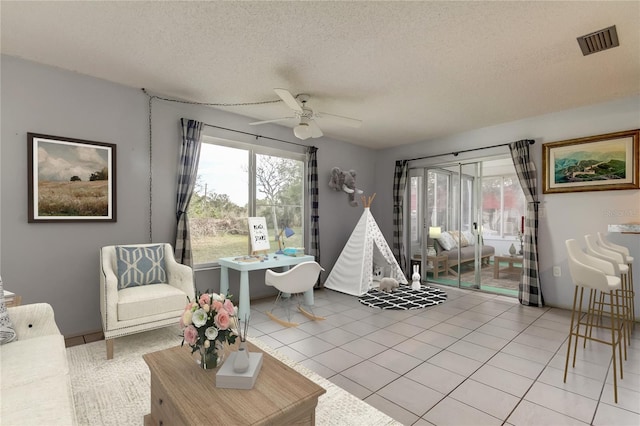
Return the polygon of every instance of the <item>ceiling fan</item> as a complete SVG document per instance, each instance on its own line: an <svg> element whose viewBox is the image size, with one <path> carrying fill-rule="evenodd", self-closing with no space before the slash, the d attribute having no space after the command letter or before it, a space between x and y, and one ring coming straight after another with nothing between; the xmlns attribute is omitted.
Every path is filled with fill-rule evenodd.
<svg viewBox="0 0 640 426"><path fill-rule="evenodd" d="M280 118L249 123L251 125L257 125L278 122L293 119L297 119L299 124L294 127L294 135L298 138L304 140L310 138L317 138L323 136L323 132L315 121L315 119L326 117L338 122L343 125L356 128L361 126L362 121L357 119L321 112L314 112L311 108L306 105L310 98L309 94L300 94L295 97L286 89L275 88L274 90L287 106L292 109L294 115Z"/></svg>

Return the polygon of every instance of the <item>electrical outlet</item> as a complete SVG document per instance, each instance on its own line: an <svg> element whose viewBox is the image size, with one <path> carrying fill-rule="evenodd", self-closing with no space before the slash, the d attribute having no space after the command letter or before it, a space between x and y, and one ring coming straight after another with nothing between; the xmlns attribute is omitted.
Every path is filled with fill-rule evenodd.
<svg viewBox="0 0 640 426"><path fill-rule="evenodd" d="M554 266L553 269L553 276L556 277L561 277L561 270L560 266Z"/></svg>

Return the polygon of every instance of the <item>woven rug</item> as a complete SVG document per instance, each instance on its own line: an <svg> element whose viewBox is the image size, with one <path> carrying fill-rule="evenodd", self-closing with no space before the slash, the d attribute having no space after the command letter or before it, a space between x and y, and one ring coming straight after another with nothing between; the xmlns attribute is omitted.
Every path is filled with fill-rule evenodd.
<svg viewBox="0 0 640 426"><path fill-rule="evenodd" d="M377 289L371 289L366 293L360 297L359 302L367 306L383 309L396 310L408 310L424 308L442 303L447 299L446 293L439 289L427 286L423 286L418 290L413 290L410 285L401 285L391 293L384 292Z"/></svg>
<svg viewBox="0 0 640 426"><path fill-rule="evenodd" d="M67 348L67 353L78 425L143 425L143 416L150 412L150 372L141 355L179 345L182 340L178 326L174 326L120 338L114 341L115 356L112 360L106 361L106 346L104 341L100 341ZM326 389L326 393L320 397L316 411L316 425L401 425L393 419L324 378L273 350L257 339L249 339L252 343Z"/></svg>

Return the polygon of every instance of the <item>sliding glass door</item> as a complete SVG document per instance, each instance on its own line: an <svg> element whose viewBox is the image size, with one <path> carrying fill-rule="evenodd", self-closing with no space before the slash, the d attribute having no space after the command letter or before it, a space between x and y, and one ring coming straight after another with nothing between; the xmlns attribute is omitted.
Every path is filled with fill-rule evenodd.
<svg viewBox="0 0 640 426"><path fill-rule="evenodd" d="M521 255L509 255L512 243L519 251L520 247L518 238L525 206L523 196L510 158L504 157L457 163L449 163L410 169L410 210L409 215L410 255L411 265L419 265L423 280L457 287L479 289L514 296L517 292L521 267Z"/></svg>

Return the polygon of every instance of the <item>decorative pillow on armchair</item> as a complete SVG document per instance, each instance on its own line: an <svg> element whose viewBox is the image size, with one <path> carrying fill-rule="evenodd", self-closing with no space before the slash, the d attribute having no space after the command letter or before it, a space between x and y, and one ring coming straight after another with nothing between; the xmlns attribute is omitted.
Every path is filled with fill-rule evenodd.
<svg viewBox="0 0 640 426"><path fill-rule="evenodd" d="M116 246L117 267L118 281L118 288L122 289L130 287L161 283L167 283L167 275L165 265L165 260L164 245L154 245L152 246Z"/></svg>
<svg viewBox="0 0 640 426"><path fill-rule="evenodd" d="M447 231L443 232L442 231L440 238L437 239L439 243L444 250L451 250L457 247L457 245L456 241L452 235Z"/></svg>

